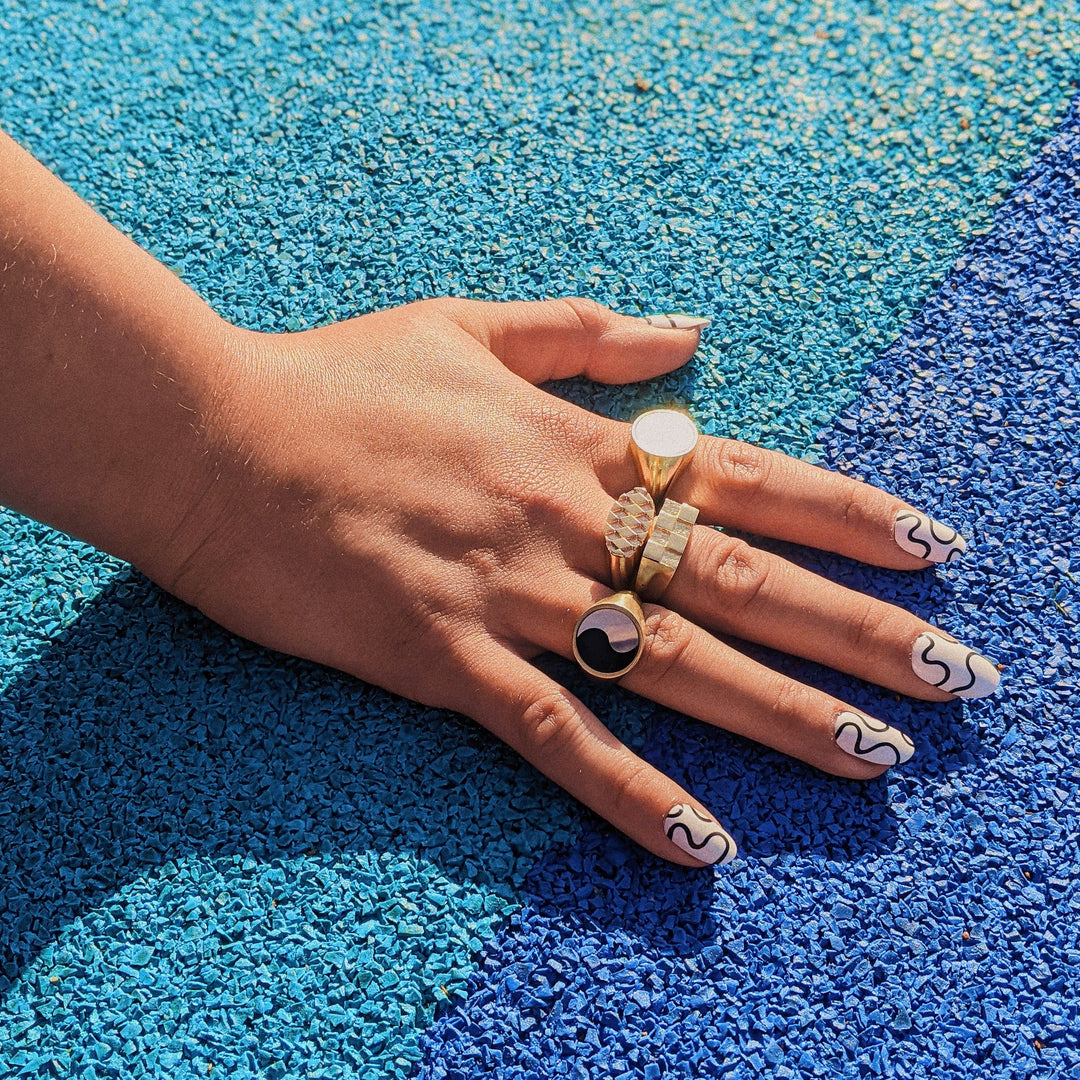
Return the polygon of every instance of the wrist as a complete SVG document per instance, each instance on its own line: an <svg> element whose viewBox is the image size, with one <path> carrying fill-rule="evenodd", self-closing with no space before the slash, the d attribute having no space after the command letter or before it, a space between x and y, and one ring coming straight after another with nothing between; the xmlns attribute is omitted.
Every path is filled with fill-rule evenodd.
<svg viewBox="0 0 1080 1080"><path fill-rule="evenodd" d="M0 132L0 420L0 501L132 562L159 580L169 573L198 528L196 509L213 493L212 448L207 442L218 414L229 407L243 361L245 335L228 324L174 274L111 225L15 143Z"/></svg>
<svg viewBox="0 0 1080 1080"><path fill-rule="evenodd" d="M215 498L221 417L235 407L244 354L244 335L210 310L194 306L170 334L112 334L104 348L31 351L22 358L40 374L22 401L9 401L3 412L15 416L11 439L0 439L0 472L3 478L2 500L8 505L133 564L154 579L166 584L194 546Z"/></svg>
<svg viewBox="0 0 1080 1080"><path fill-rule="evenodd" d="M236 446L230 444L233 417L243 412L253 357L252 336L227 322L207 308L200 318L187 324L182 342L171 343L167 353L157 353L143 369L143 392L126 402L121 422L127 425L124 439L115 441L120 451L102 458L94 505L86 508L85 530L76 525L67 529L132 564L170 591L184 568L226 512L228 465Z"/></svg>

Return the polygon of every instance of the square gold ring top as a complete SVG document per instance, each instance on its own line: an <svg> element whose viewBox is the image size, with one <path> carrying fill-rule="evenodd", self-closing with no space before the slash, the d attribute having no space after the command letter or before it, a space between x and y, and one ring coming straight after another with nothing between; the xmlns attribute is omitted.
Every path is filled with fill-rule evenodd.
<svg viewBox="0 0 1080 1080"><path fill-rule="evenodd" d="M657 601L666 589L679 565L685 551L698 516L698 508L667 498L654 521L652 530L642 552L634 587L641 599Z"/></svg>

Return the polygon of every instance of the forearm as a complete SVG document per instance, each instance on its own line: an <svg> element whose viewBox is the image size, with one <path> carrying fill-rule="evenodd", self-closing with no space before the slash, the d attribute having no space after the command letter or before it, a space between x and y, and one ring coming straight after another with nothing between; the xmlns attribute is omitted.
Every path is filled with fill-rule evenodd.
<svg viewBox="0 0 1080 1080"><path fill-rule="evenodd" d="M193 504L205 495L209 446L203 444L203 423L207 409L228 408L229 364L238 341L235 331L173 273L123 235L7 136L0 132L0 501L139 564L150 573L169 558L169 548L185 544L186 521Z"/></svg>

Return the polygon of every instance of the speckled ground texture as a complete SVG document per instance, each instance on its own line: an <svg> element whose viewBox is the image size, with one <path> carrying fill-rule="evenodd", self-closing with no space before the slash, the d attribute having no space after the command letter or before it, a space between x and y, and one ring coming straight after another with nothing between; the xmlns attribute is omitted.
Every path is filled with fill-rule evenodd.
<svg viewBox="0 0 1080 1080"><path fill-rule="evenodd" d="M967 532L970 553L949 569L905 576L786 548L798 562L920 612L1006 665L996 699L944 707L908 702L788 657L767 660L911 731L918 756L872 785L843 782L559 669L617 731L725 816L743 851L731 867L690 874L641 853L471 725L232 638L109 558L5 511L0 524L0 1076L458 1077L1065 1077L1080 1071L1077 642L1077 394L1080 328L1080 110L1072 106L1080 16L1077 3L549 3L76 3L0 1L0 124L238 323L281 331L442 292L508 299L581 292L629 312L679 310L715 316L694 364L653 385L615 390L575 382L555 389L619 417L661 397L685 399L708 431L757 439L887 486Z"/></svg>

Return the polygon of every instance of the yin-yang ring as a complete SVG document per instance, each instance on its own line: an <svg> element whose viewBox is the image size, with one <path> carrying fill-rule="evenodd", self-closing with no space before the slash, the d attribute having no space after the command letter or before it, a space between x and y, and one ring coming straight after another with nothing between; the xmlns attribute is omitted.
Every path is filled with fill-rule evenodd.
<svg viewBox="0 0 1080 1080"><path fill-rule="evenodd" d="M579 619L575 627L573 642L573 653L579 665L589 674L599 679L614 680L626 675L637 663L642 653L645 637L644 618L638 597L630 591L620 591L590 606Z"/></svg>

